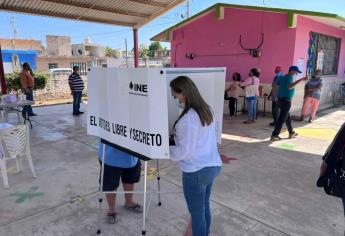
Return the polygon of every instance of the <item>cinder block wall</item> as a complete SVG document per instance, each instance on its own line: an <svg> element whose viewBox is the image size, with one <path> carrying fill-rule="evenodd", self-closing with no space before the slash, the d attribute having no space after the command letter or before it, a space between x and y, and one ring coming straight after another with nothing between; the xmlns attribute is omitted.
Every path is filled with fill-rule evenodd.
<svg viewBox="0 0 345 236"><path fill-rule="evenodd" d="M68 83L68 74L60 74L58 75L53 75L49 77L48 83L45 89L41 90L37 90L34 92L35 100L49 100L65 98L71 98L71 92ZM83 92L85 94L87 94L87 76L81 76L85 84L85 88Z"/></svg>

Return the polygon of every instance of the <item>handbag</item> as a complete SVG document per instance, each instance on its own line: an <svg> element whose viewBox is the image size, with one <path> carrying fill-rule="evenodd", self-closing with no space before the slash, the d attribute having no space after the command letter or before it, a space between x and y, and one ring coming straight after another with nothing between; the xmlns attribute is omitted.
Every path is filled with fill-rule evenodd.
<svg viewBox="0 0 345 236"><path fill-rule="evenodd" d="M345 198L345 160L344 162L345 155L344 155L336 162L336 166L332 168L332 167L329 166L324 174L325 175L320 176L317 182L317 186L319 187L323 187L326 194L337 197L341 198Z"/></svg>
<svg viewBox="0 0 345 236"><path fill-rule="evenodd" d="M229 97L227 91L225 91L224 94L224 100L229 100Z"/></svg>
<svg viewBox="0 0 345 236"><path fill-rule="evenodd" d="M255 97L256 95L256 86L254 84L254 77L252 77L252 84L245 87L245 91L246 97Z"/></svg>

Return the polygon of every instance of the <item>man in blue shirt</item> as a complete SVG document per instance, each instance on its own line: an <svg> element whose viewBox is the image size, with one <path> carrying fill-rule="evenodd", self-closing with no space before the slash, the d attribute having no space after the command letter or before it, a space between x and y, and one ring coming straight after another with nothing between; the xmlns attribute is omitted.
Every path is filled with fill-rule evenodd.
<svg viewBox="0 0 345 236"><path fill-rule="evenodd" d="M132 156L127 153L121 151L105 144L105 148L104 177L103 184L103 191L116 191L119 185L120 177L123 184L123 188L125 192L130 192L134 190L134 184L140 182L141 168L141 164L138 158ZM109 208L107 216L108 216L108 222L113 224L117 222L115 209L116 195L114 194L106 194L106 198L108 203ZM138 213L142 213L142 209L140 205L133 202L133 195L134 194L130 193L125 195L125 209ZM98 153L100 164L102 164L103 145L100 141L99 146L99 153Z"/></svg>
<svg viewBox="0 0 345 236"><path fill-rule="evenodd" d="M273 122L272 122L268 125L272 126L275 126L279 113L278 97L279 85L278 86L280 77L283 77L284 75L282 71L282 67L281 66L277 66L275 69L275 76L272 83L272 88L271 92L269 96L269 100L271 100L272 104L272 114Z"/></svg>
<svg viewBox="0 0 345 236"><path fill-rule="evenodd" d="M279 98L278 101L280 109L280 113L273 132L271 136L271 141L277 141L282 139L279 136L283 125L285 122L289 132L289 137L290 139L297 136L297 133L293 129L291 123L290 108L291 110L291 102L294 96L295 92L295 88L300 82L305 80L305 78L300 79L296 80L297 74L302 73L297 66L292 66L289 68L289 72L286 76L279 78L279 90L278 94Z"/></svg>

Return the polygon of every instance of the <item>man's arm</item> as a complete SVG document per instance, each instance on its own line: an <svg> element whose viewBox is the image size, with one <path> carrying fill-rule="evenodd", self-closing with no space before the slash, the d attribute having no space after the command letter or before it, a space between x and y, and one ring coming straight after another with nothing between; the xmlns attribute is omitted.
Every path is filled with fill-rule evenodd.
<svg viewBox="0 0 345 236"><path fill-rule="evenodd" d="M72 96L73 94L73 89L71 77L69 77L68 81L71 92Z"/></svg>
<svg viewBox="0 0 345 236"><path fill-rule="evenodd" d="M290 83L287 85L289 89L291 89L298 85L300 82L306 80L306 77L302 78L296 81L297 82Z"/></svg>

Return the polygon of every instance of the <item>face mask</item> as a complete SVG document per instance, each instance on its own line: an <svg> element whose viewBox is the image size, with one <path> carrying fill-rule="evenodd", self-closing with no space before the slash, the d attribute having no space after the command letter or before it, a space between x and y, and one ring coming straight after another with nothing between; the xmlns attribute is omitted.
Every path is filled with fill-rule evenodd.
<svg viewBox="0 0 345 236"><path fill-rule="evenodd" d="M185 107L185 103L181 103L178 98L174 98L174 101L177 107L181 108L179 109L184 109Z"/></svg>
<svg viewBox="0 0 345 236"><path fill-rule="evenodd" d="M294 81L296 81L298 76L297 74L294 74L292 77Z"/></svg>
<svg viewBox="0 0 345 236"><path fill-rule="evenodd" d="M282 76L284 74L281 72L277 72L276 75L278 76Z"/></svg>

